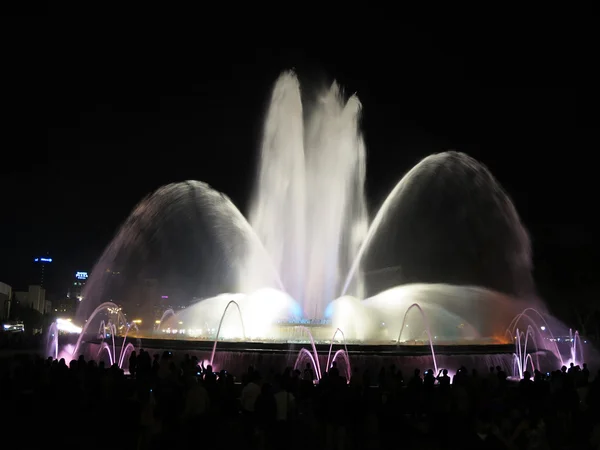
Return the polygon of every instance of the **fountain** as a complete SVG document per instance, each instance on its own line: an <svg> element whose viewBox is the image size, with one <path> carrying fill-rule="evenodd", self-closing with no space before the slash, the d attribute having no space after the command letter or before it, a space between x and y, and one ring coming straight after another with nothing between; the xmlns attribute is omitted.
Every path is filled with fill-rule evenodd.
<svg viewBox="0 0 600 450"><path fill-rule="evenodd" d="M105 302L98 306L89 317L84 326L80 331L76 344L69 353L67 357L75 358L82 353L82 347L87 339L93 344L87 346L88 354L98 360L105 352L108 357L108 361L110 365L117 364L119 368L123 368L125 362L135 347L131 342L126 342L131 329L139 331L138 327L136 323L127 321L119 306L111 302ZM93 328L96 323L94 319L100 318L107 314L117 317L114 323L110 318L107 322L104 318L100 319L99 327L97 332L90 336L88 330ZM141 342L138 338L138 351L141 346Z"/></svg>
<svg viewBox="0 0 600 450"><path fill-rule="evenodd" d="M343 335L344 348L333 355L345 361L349 372L351 359L386 353L398 357L413 352L437 367L441 359L446 368L455 352L478 354L503 353L512 361L513 353L507 346L519 341L515 355L519 372L534 361L528 349L521 347L517 323L530 319L528 308L539 303L533 299L530 240L511 201L485 166L461 152L446 152L428 156L403 176L369 223L365 197L366 151L359 125L361 105L356 95L346 98L337 83L314 98L301 91L296 75L287 71L276 82L265 119L256 187L247 219L226 196L204 183L193 181L165 185L137 205L97 263L89 279L76 316L86 330L96 313L117 302L145 323L158 324L152 338L171 336L173 345L203 347L214 363L218 341L222 350L233 352L234 343L244 351L255 351L257 346L287 355L290 346L311 343L311 350L301 349L295 364L309 359L317 376L321 375L319 351L329 340L328 369L336 333ZM159 321L154 315L159 291L175 287L179 288L181 303L196 299L184 309L175 311L167 304ZM98 351L107 352L122 365L126 346L119 353L101 337ZM240 319L234 321L225 313L233 303ZM368 274L386 274L388 279L373 281ZM546 342L539 347L546 350L553 345ZM74 351L81 350L81 336ZM524 334L525 347L531 334ZM503 333L509 323L509 338Z"/></svg>

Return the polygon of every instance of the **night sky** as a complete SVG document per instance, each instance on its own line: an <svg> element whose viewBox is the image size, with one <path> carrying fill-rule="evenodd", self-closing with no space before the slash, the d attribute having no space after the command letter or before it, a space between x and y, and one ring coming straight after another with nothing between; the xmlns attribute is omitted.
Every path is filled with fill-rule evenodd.
<svg viewBox="0 0 600 450"><path fill-rule="evenodd" d="M5 86L9 115L0 165L0 250L0 280L20 289L26 285L33 257L50 252L57 279L69 280L76 270L89 270L138 200L165 183L190 179L202 180L225 192L244 213L255 173L261 125L272 84L282 70L296 68L305 87L316 87L337 78L348 93L357 93L363 105L363 127L368 153L368 197L372 213L405 172L427 154L452 149L463 151L487 165L512 198L532 238L536 281L540 292L556 308L573 296L593 298L599 243L595 229L597 168L593 160L598 148L597 113L589 107L595 94L590 88L584 47L577 44L587 37L578 35L569 40L530 33L522 37L481 30L449 32L406 26L396 28L388 49L372 36L357 43L334 42L314 48L297 49L208 47L204 36L196 47L172 49L134 38L121 42L86 35L82 43L65 46L61 35L51 40L49 64L35 74L39 62L16 51L8 56L14 60L13 83Z"/></svg>

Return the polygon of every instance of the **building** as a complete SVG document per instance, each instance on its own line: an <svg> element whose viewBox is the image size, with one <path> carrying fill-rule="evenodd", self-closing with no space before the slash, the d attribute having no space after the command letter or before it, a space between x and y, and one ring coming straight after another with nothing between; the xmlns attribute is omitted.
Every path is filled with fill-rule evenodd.
<svg viewBox="0 0 600 450"><path fill-rule="evenodd" d="M4 283L0 282L0 321L7 321L10 315L10 311L12 296L12 287Z"/></svg>
<svg viewBox="0 0 600 450"><path fill-rule="evenodd" d="M73 282L71 283L67 292L67 298L76 300L77 301L81 301L83 298L83 293L86 282L88 278L88 272L82 271L77 271L75 275Z"/></svg>
<svg viewBox="0 0 600 450"><path fill-rule="evenodd" d="M34 273L32 281L32 285L38 285L43 288L48 281L48 278L53 259L47 255L48 256L42 257L38 257L34 258Z"/></svg>
<svg viewBox="0 0 600 450"><path fill-rule="evenodd" d="M82 271L77 271L74 275L73 280L70 282L66 292L66 296L63 296L54 302L53 309L54 307L54 312L63 313L70 315L74 314L76 312L78 304L83 300L84 289L88 278L88 272Z"/></svg>
<svg viewBox="0 0 600 450"><path fill-rule="evenodd" d="M51 303L46 300L46 293L45 289L38 285L30 285L28 291L23 291L15 292L15 301L22 307L29 307L43 314L49 313L51 309Z"/></svg>

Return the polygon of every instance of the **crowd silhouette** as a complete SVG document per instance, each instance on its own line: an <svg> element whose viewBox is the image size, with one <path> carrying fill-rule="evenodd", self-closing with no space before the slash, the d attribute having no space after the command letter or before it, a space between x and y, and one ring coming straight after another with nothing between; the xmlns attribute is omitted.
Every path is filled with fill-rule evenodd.
<svg viewBox="0 0 600 450"><path fill-rule="evenodd" d="M600 376L591 378L587 365L564 367L551 373L527 372L521 381L511 381L501 367L493 367L485 374L462 367L451 378L447 370L416 370L407 377L393 365L381 368L377 374L355 367L349 383L335 364L317 382L310 366L300 370L286 369L280 373L271 369L249 367L247 372L236 377L223 369L217 373L189 355L174 356L170 351L157 356L142 350L129 356L129 374L120 369L80 358L69 362L21 354L0 360L4 439L11 435L23 447L75 444L87 448L160 449L203 447L214 449L375 449L379 448L436 449L448 448L479 449L600 449Z"/></svg>

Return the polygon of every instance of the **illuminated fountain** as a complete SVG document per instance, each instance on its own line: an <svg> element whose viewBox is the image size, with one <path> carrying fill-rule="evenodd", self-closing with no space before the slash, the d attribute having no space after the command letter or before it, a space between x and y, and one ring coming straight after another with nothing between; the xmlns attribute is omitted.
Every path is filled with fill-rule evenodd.
<svg viewBox="0 0 600 450"><path fill-rule="evenodd" d="M557 329L564 334L565 327L550 316L541 312L537 308L527 307L513 318L506 332L506 336L514 342L515 346L513 357L513 376L521 378L526 370L533 374L534 370L541 370L545 367L552 367L556 370L560 366L572 364L581 366L584 362L584 355L583 346L578 332L569 328L568 337L563 337L563 343L560 336L553 331ZM548 364L543 360L551 356L554 364Z"/></svg>
<svg viewBox="0 0 600 450"><path fill-rule="evenodd" d="M436 346L510 343L514 335L505 336L506 323L534 302L529 238L510 199L485 167L472 158L456 151L429 155L401 178L370 222L365 199L366 153L359 125L360 103L355 95L347 99L336 83L313 100L301 95L300 85L294 73L284 73L276 82L265 121L257 182L248 220L226 196L202 182L190 181L164 186L138 204L101 257L87 283L76 317L87 326L104 302L113 300L157 327L149 336L210 341L213 345L209 361L213 362L218 341L312 343L311 348L300 352L299 360L311 360L316 374L321 373L317 344L334 342L330 334L341 329L345 344L398 344L427 347L437 371ZM150 298L159 298L153 288L176 286L189 298L200 298L185 309L173 311L170 305L157 321ZM100 350L122 365L124 350L118 356L113 346L103 338ZM348 348L333 354L350 369ZM385 273L388 278L372 280L372 273ZM527 363L517 351L520 368ZM325 367L330 368L331 347Z"/></svg>
<svg viewBox="0 0 600 450"><path fill-rule="evenodd" d="M85 339L99 341L94 347L87 347L88 352L93 351L88 355L95 359L101 359L106 355L109 365L117 364L119 368L123 368L124 363L135 348L134 343L126 341L131 330L138 331L137 323L128 321L117 304L110 302L105 302L98 306L90 316L81 330L76 343L70 356L74 358L81 354L82 350L82 345ZM136 338L138 351L141 345L139 338Z"/></svg>

